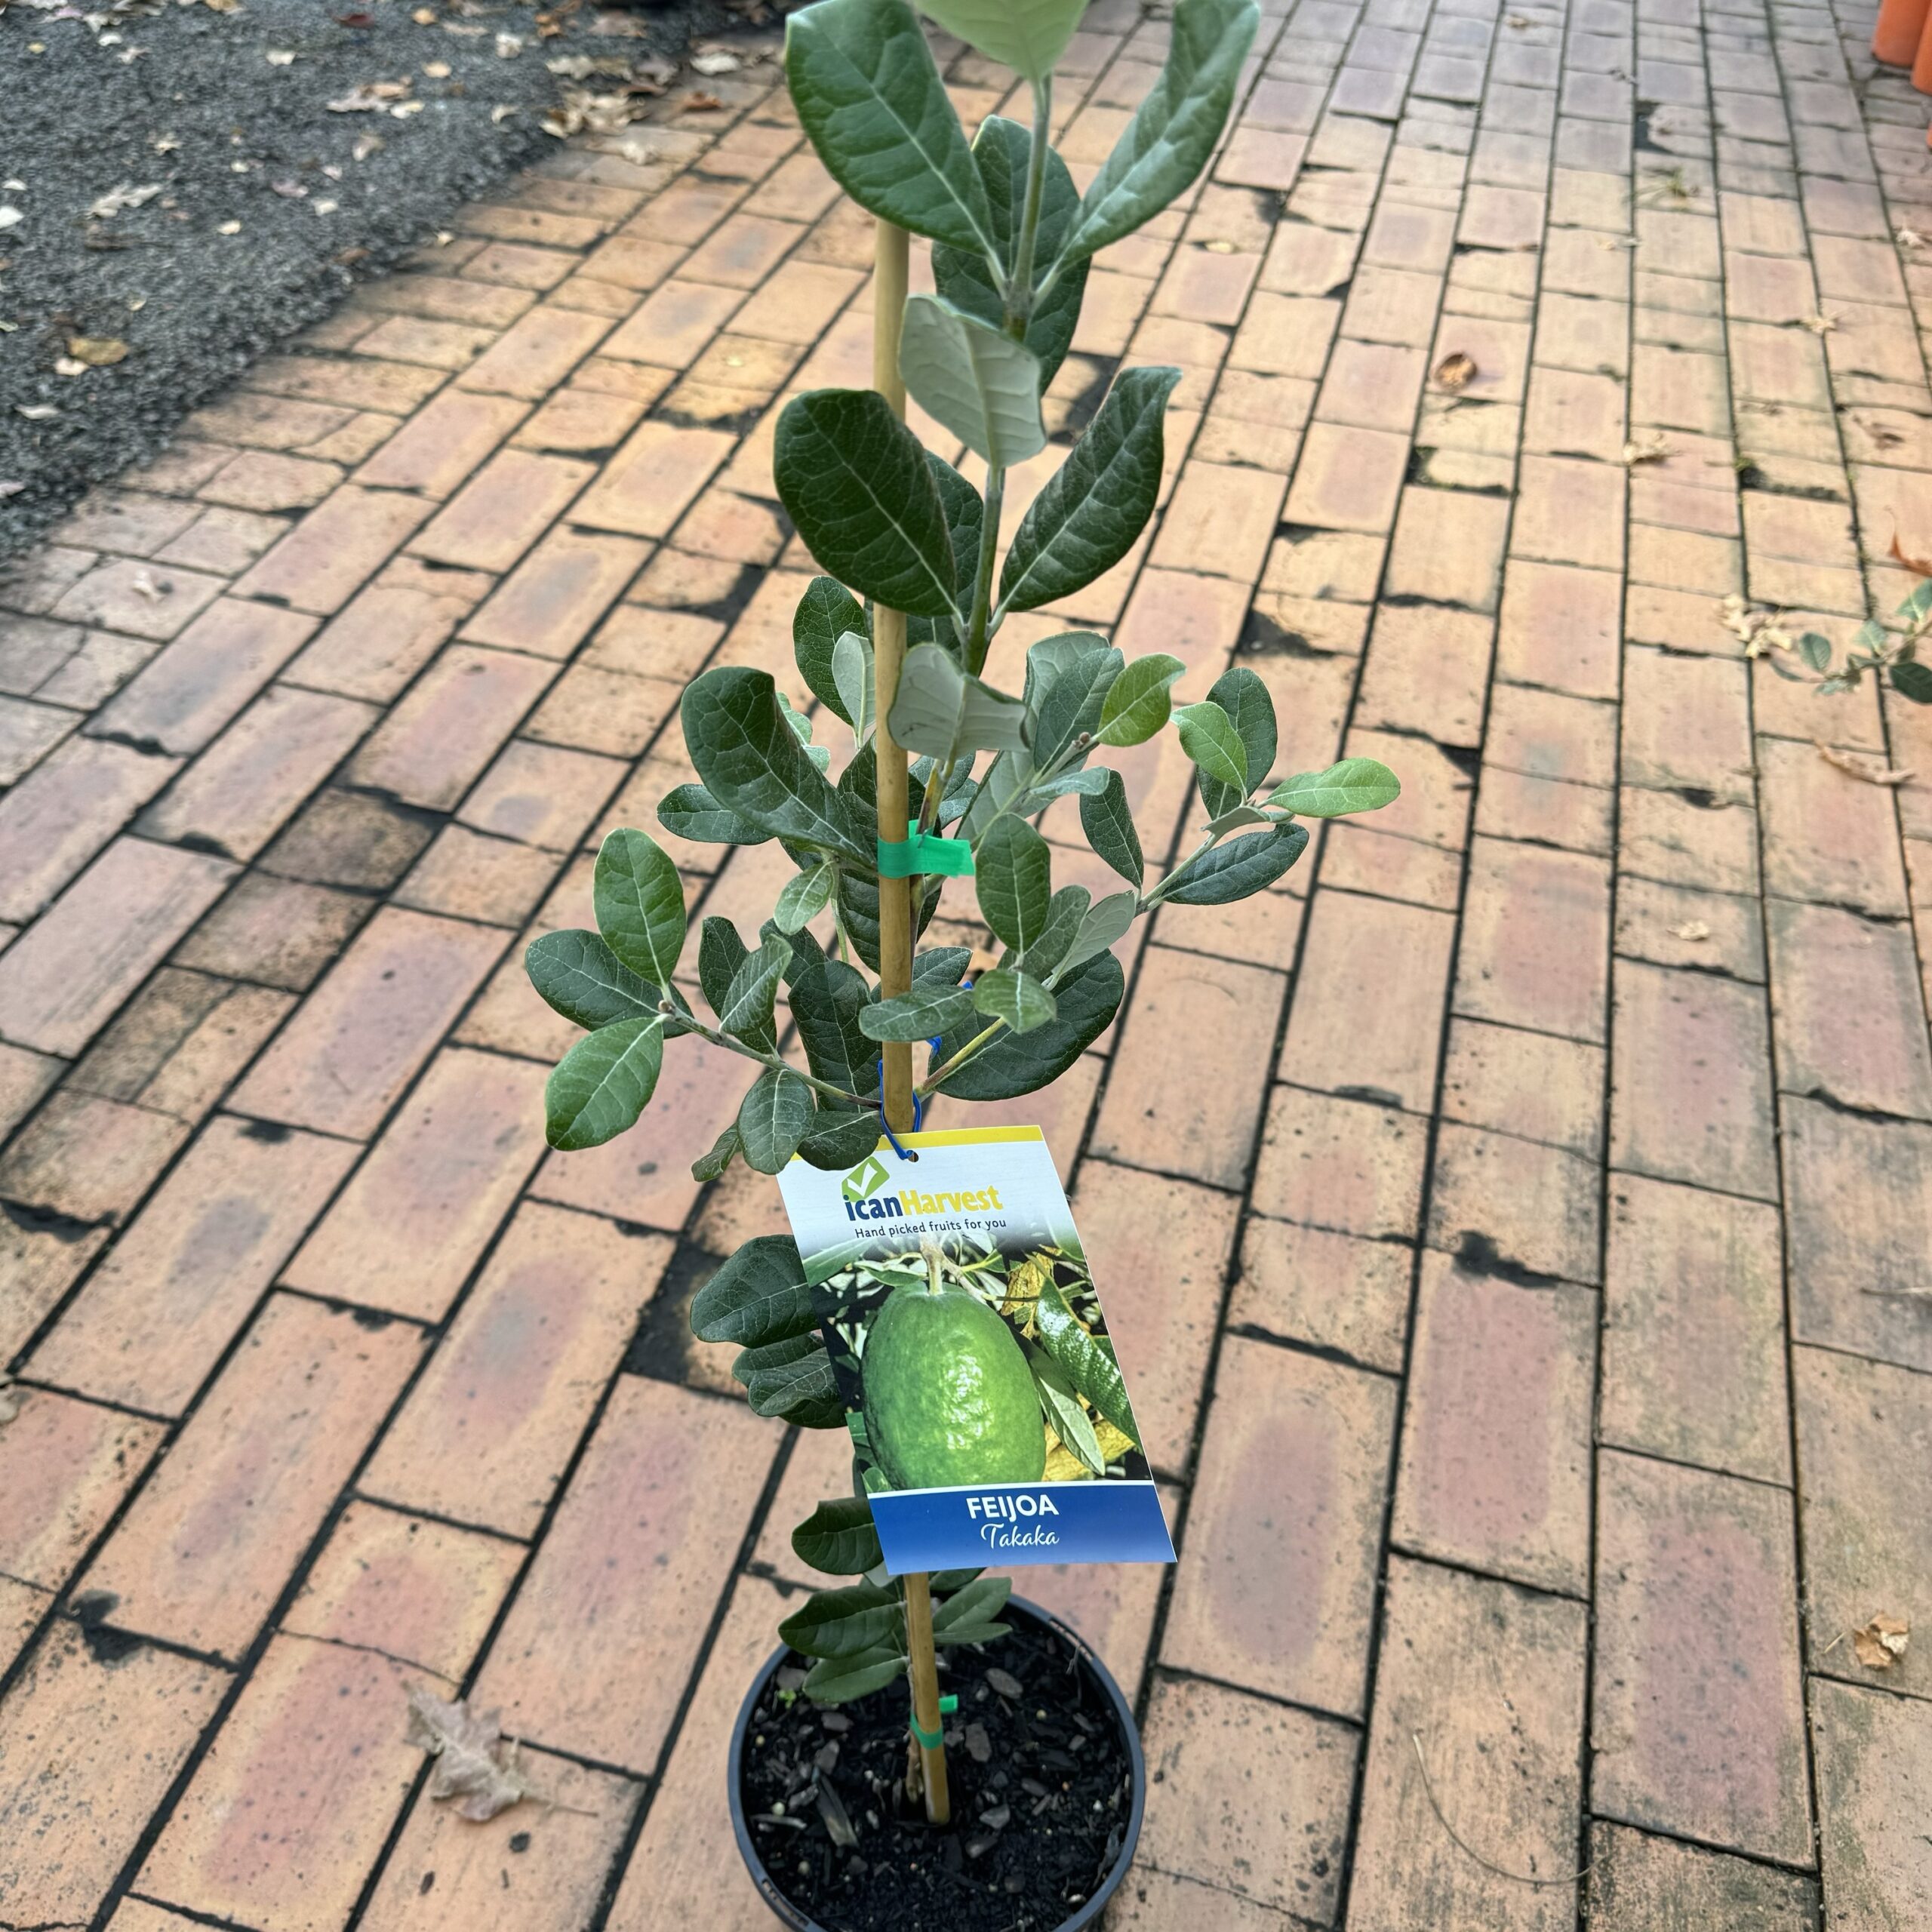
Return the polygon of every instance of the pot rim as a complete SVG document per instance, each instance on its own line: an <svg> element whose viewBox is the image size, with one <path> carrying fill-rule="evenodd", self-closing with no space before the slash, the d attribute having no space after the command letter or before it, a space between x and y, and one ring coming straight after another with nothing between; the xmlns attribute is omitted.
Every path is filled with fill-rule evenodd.
<svg viewBox="0 0 1932 1932"><path fill-rule="evenodd" d="M1103 1881L1072 1915L1060 1921L1054 1932L1083 1932L1096 1924L1131 1866L1143 1822L1146 1790L1145 1757L1131 1704L1103 1661L1072 1625L1016 1593L1006 1607L1020 1611L1069 1640L1110 1702L1130 1758L1131 1801L1119 1854ZM734 1722L728 1759L728 1795L733 1829L742 1858L758 1891L775 1915L795 1932L826 1932L787 1897L767 1870L749 1831L742 1801L741 1779L745 1742L756 1703L770 1680L792 1653L782 1642L755 1673Z"/></svg>

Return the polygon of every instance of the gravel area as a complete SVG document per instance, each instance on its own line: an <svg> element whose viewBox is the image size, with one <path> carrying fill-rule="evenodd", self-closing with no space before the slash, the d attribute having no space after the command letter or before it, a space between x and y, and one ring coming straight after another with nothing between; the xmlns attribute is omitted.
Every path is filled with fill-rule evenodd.
<svg viewBox="0 0 1932 1932"><path fill-rule="evenodd" d="M673 66L694 35L731 33L764 14L757 0L691 0L615 13L576 0L544 11L526 0L125 0L93 11L60 0L0 0L0 557L15 552L89 486L158 451L181 416L226 384L254 357L328 312L355 280L380 271L504 174L555 144L542 124L569 90L622 91L625 74L553 72L557 61L622 62L646 88L704 87L702 76Z"/></svg>

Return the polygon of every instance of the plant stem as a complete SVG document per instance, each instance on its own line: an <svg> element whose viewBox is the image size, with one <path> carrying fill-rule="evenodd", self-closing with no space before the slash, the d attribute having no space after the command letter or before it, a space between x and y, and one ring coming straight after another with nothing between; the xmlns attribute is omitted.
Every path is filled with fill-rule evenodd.
<svg viewBox="0 0 1932 1932"><path fill-rule="evenodd" d="M768 1068L793 1073L817 1092L862 1111L873 1103L798 1069L779 1054L764 1052L706 1024L694 1014L668 1004L660 1009L674 1015L684 1028L719 1046L733 1051Z"/></svg>
<svg viewBox="0 0 1932 1932"><path fill-rule="evenodd" d="M1032 285L1037 236L1043 192L1051 110L1051 77L1034 83L1028 172L1021 225L1015 246L1014 271L1005 293L1005 325L1008 334L1023 341L1036 295Z"/></svg>
<svg viewBox="0 0 1932 1932"><path fill-rule="evenodd" d="M1005 473L1003 467L989 464L983 505L983 525L977 566L974 598L965 648L966 669L976 676L982 671L990 642L992 589Z"/></svg>

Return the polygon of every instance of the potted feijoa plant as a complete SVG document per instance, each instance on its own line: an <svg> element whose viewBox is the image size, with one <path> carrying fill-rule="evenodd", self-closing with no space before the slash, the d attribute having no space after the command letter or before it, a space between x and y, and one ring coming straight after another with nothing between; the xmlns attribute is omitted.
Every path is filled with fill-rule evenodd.
<svg viewBox="0 0 1932 1932"><path fill-rule="evenodd" d="M781 412L774 460L779 496L822 570L797 607L793 638L808 714L755 668L708 669L683 694L681 724L697 779L662 800L661 826L687 841L780 846L795 869L758 933L704 917L694 947L675 862L645 830L611 830L594 869L595 929L548 934L527 955L531 981L550 1005L586 1029L548 1081L547 1134L563 1150L597 1146L633 1124L685 1035L742 1055L748 1083L734 1119L692 1171L845 1174L851 1197L934 1106L951 1122L1055 1081L1115 1018L1125 989L1115 946L1140 917L1245 898L1281 878L1308 844L1305 820L1375 808L1397 796L1395 776L1370 759L1282 776L1269 691L1251 670L1228 669L1193 703L1174 701L1182 662L1159 652L1128 660L1102 635L1071 628L1003 663L992 654L1005 620L1063 601L1126 557L1155 511L1173 368L1124 370L1001 553L1004 478L1048 445L1041 400L1072 342L1091 258L1157 215L1195 181L1219 141L1259 17L1253 0L1178 0L1165 68L1084 195L1048 140L1054 75L1084 0L925 0L929 18L1030 85L1030 125L989 117L969 142L945 91L918 17L903 0L819 0L788 20L786 75L806 134L836 181L877 220L874 389L808 392ZM780 1627L784 1645L750 1689L733 1747L731 1801L746 1863L778 1916L794 1926L1061 1928L1094 1923L1132 1856L1142 1777L1129 1705L1077 1638L978 1571L890 1573L869 1498L891 1481L876 1454L793 1533L798 1556L841 1583L805 1598ZM942 1321L898 1320L894 1347L980 1349L970 1401L919 1392L918 1456L965 1446L995 1407L1009 1474L1036 1474L1058 1454L1103 1475L1136 1445L1116 1367L1072 1237L998 1273L925 1243L890 1278L929 1285ZM797 1242L752 1239L720 1267L692 1304L697 1334L739 1347L734 1371L756 1412L807 1428L854 1427ZM1110 752L1172 728L1196 769L1197 807L1174 863L1143 838ZM1081 835L1121 884L1109 895L1054 881L1054 851L1035 821L1071 796ZM965 947L919 945L949 885L998 943L977 977ZM924 448L903 421L908 392L968 451L959 469ZM935 294L908 297L909 236L929 240Z"/></svg>

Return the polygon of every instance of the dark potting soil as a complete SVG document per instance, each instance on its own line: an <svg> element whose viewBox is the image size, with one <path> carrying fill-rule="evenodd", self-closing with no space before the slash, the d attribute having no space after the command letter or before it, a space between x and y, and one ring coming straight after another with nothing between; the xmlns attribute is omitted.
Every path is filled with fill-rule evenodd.
<svg viewBox="0 0 1932 1932"><path fill-rule="evenodd" d="M953 1823L935 1829L905 1796L907 1697L902 1682L835 1709L816 1706L798 1692L804 1660L795 1657L765 1687L745 1739L740 1795L752 1838L774 1884L826 1932L1051 1932L1092 1897L1118 1859L1131 1807L1131 1761L1112 1705L1065 1636L1013 1611L1011 1634L988 1646L941 1652L941 1690L958 1696L959 1709L945 1721Z"/></svg>
<svg viewBox="0 0 1932 1932"><path fill-rule="evenodd" d="M671 92L711 84L675 65L690 37L776 26L778 0L0 0L0 558L25 545L91 485L158 453L180 418L289 334L327 314L356 281L380 273L515 168L560 149L542 122L565 88L616 89L620 78L558 73L550 63L574 57L651 63ZM71 362L74 337L125 344L120 361L99 367ZM331 110L368 86L408 85L407 97L357 111Z"/></svg>

